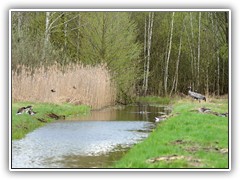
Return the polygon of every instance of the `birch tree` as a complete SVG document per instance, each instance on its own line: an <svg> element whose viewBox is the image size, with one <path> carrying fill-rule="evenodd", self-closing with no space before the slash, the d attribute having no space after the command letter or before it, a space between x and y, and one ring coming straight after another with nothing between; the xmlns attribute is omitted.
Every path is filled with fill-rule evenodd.
<svg viewBox="0 0 240 180"><path fill-rule="evenodd" d="M143 51L144 65L143 72L144 70L143 81L142 89L145 93L146 79L146 73L147 67L146 69L147 61L146 49L147 45L147 19L145 15L144 31L144 46Z"/></svg>
<svg viewBox="0 0 240 180"><path fill-rule="evenodd" d="M182 42L182 38L184 30L185 19L184 17L182 24L182 30L180 34L179 46L178 51L178 55L176 63L175 73L173 83L172 88L170 92L170 96L172 95L173 89L176 94L178 84L178 80L179 68L180 58L181 54Z"/></svg>
<svg viewBox="0 0 240 180"><path fill-rule="evenodd" d="M42 59L45 59L46 57L46 52L49 46L50 32L50 26L49 28L50 24L50 17L51 13L50 12L46 12L45 26L44 41L43 54Z"/></svg>
<svg viewBox="0 0 240 180"><path fill-rule="evenodd" d="M20 42L22 37L22 30L23 32L22 28L22 24L23 16L22 12L17 12L17 17L18 21L17 26L18 42Z"/></svg>
<svg viewBox="0 0 240 180"><path fill-rule="evenodd" d="M131 21L128 13L112 12L99 12L97 13L88 13L88 15L84 21L88 22L86 26L83 27L81 43L82 43L81 56L81 62L93 65L102 63L106 65L109 69L115 82L118 89L118 97L120 102L127 100L132 94L136 80L139 76L138 63L137 59L139 58L140 51L140 47L136 41L135 23ZM125 99L120 99L123 97Z"/></svg>
<svg viewBox="0 0 240 180"><path fill-rule="evenodd" d="M196 74L197 70L196 59L195 44L195 39L194 32L193 19L192 12L190 12L190 19L191 35L191 39L189 43L191 44L192 56L192 81L190 85L191 85L194 90L195 88Z"/></svg>
<svg viewBox="0 0 240 180"><path fill-rule="evenodd" d="M201 42L201 12L199 12L199 17L198 32L198 56L197 71L197 88L199 88L200 82L200 58L201 50L200 52Z"/></svg>
<svg viewBox="0 0 240 180"><path fill-rule="evenodd" d="M154 19L154 12L149 12L148 28L148 34L147 49L147 58L146 73L145 84L144 95L146 96L148 88L149 71L150 63L151 56L151 52L152 36L153 25Z"/></svg>
<svg viewBox="0 0 240 180"><path fill-rule="evenodd" d="M166 96L168 93L167 89L168 81L168 69L171 52L172 42L173 31L174 21L174 16L175 12L172 13L171 27L171 31L169 43L169 47L168 52L166 64L164 78L164 90Z"/></svg>
<svg viewBox="0 0 240 180"><path fill-rule="evenodd" d="M78 14L74 15L75 16L70 16L70 14L66 12L57 12L59 13L53 12L46 12L45 19L45 26L44 39L44 43L43 54L42 59L45 59L46 62L47 54L48 49L49 51L50 45L50 39L55 30L59 28L59 27L63 27L64 41L63 47L64 51L64 56L66 56L67 43L68 33L68 23L69 23L78 17L79 17ZM78 28L80 27L75 27Z"/></svg>

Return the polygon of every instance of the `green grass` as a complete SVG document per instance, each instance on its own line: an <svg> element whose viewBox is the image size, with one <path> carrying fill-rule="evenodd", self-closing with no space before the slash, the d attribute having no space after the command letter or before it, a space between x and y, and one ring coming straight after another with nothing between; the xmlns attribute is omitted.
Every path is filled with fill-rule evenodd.
<svg viewBox="0 0 240 180"><path fill-rule="evenodd" d="M201 107L207 107L216 112L228 112L228 103L227 99L221 99L203 103L194 102L188 99L186 100L179 100L173 104L174 109L173 112L174 115L167 120L158 124L157 128L152 132L146 140L136 145L119 161L112 166L115 168L228 168L228 153L223 153L222 150L228 149L228 117L221 117L210 114L202 114L191 110ZM167 161L167 160L151 162L147 161L150 159L155 159L164 156L173 156L171 155L184 156L182 159Z"/></svg>
<svg viewBox="0 0 240 180"><path fill-rule="evenodd" d="M37 118L42 118L46 120L48 122L50 122L55 121L45 115L49 113L54 113L58 115L65 115L67 120L68 119L79 115L81 115L89 113L90 109L89 107L84 105L80 105L62 104L39 103L28 102L19 102L15 103L12 103L12 129L11 127L12 133L12 139L19 139L23 138L26 134L41 126L45 125L45 123L43 123L37 120ZM16 115L18 108L25 106L29 106L27 105L31 105L33 106L33 110L37 112L38 113L32 116L25 114L25 113L21 115Z"/></svg>

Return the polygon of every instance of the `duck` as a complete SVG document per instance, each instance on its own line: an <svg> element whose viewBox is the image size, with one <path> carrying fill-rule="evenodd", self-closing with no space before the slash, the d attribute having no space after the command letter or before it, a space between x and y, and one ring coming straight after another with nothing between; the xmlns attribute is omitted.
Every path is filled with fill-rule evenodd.
<svg viewBox="0 0 240 180"><path fill-rule="evenodd" d="M165 115L161 115L163 116L159 116L155 117L155 122L165 121L164 120L168 117Z"/></svg>

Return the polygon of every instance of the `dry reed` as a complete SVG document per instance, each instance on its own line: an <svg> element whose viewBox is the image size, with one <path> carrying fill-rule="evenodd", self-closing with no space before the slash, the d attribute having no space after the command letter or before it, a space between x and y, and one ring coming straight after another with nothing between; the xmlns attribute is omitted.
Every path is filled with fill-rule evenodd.
<svg viewBox="0 0 240 180"><path fill-rule="evenodd" d="M58 103L62 103L66 102L74 104L83 104L88 105L95 109L114 104L116 97L116 89L111 81L110 75L107 69L104 65L94 66L96 67L84 66L78 65L65 67L63 73L56 64L47 69L41 68L37 69L33 75L30 75L26 68L22 67L21 73L19 74L12 72L12 97L13 101L22 101L39 102Z"/></svg>

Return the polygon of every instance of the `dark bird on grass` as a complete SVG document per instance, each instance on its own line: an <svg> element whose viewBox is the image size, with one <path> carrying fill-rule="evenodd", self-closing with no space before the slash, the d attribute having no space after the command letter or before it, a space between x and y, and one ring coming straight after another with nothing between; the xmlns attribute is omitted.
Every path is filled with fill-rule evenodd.
<svg viewBox="0 0 240 180"><path fill-rule="evenodd" d="M57 120L61 117L60 116L54 113L50 113L46 115L49 117Z"/></svg>
<svg viewBox="0 0 240 180"><path fill-rule="evenodd" d="M41 118L37 118L38 121L45 123L47 122L45 119Z"/></svg>
<svg viewBox="0 0 240 180"><path fill-rule="evenodd" d="M47 116L56 120L63 119L65 119L65 115L58 115L54 113L50 113L48 114L47 115Z"/></svg>
<svg viewBox="0 0 240 180"><path fill-rule="evenodd" d="M57 92L53 89L51 89L51 91L52 93Z"/></svg>
<svg viewBox="0 0 240 180"><path fill-rule="evenodd" d="M228 112L224 113L212 112L212 114L213 114L220 117L228 117Z"/></svg>
<svg viewBox="0 0 240 180"><path fill-rule="evenodd" d="M73 88L73 89L77 89L74 85Z"/></svg>
<svg viewBox="0 0 240 180"><path fill-rule="evenodd" d="M206 113L211 111L211 109L202 107L197 110L201 113Z"/></svg>
<svg viewBox="0 0 240 180"><path fill-rule="evenodd" d="M24 114L22 113L26 112L26 107L23 107L19 108L16 114L17 115Z"/></svg>
<svg viewBox="0 0 240 180"><path fill-rule="evenodd" d="M192 97L194 99L199 100L199 103L202 99L203 100L206 102L206 97L203 95L202 94L191 91L191 87L189 87L188 90L188 95Z"/></svg>
<svg viewBox="0 0 240 180"><path fill-rule="evenodd" d="M220 113L220 116L223 117L228 117L228 112L224 113Z"/></svg>

